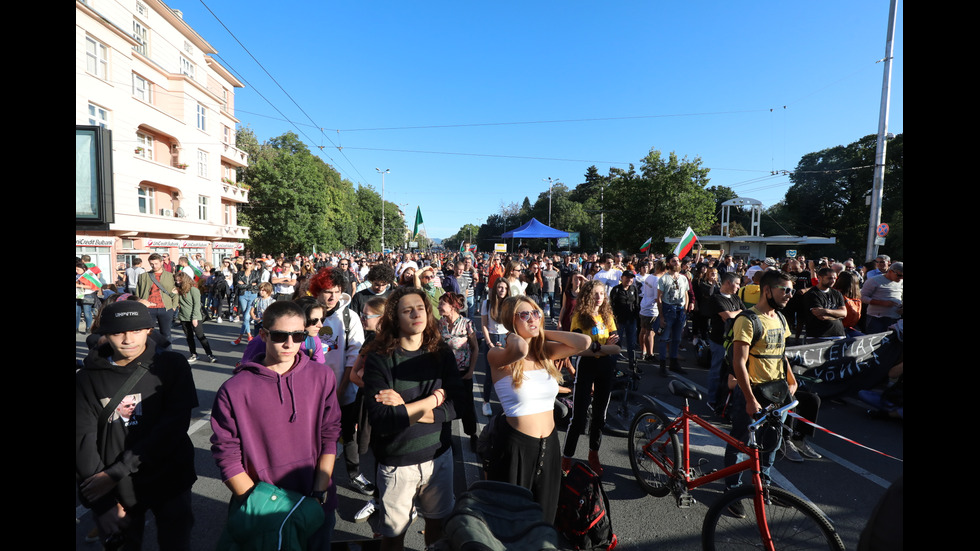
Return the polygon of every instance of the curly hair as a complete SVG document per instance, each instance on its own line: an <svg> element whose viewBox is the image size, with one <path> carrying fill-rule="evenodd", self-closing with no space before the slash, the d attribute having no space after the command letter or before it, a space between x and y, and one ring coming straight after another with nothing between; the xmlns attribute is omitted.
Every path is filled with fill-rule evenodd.
<svg viewBox="0 0 980 551"><path fill-rule="evenodd" d="M370 268L365 278L373 283L383 282L387 284L392 284L395 280L395 274L392 267L384 263L380 263Z"/></svg>
<svg viewBox="0 0 980 551"><path fill-rule="evenodd" d="M383 355L391 355L399 345L400 332L399 315L400 300L406 296L414 294L422 299L426 314L426 325L422 336L423 340L421 348L428 352L435 352L443 343L428 296L423 290L412 287L406 287L402 286L395 289L388 298L378 326L375 338L367 347L366 352L376 352Z"/></svg>
<svg viewBox="0 0 980 551"><path fill-rule="evenodd" d="M581 327L590 327L595 324L593 316L598 315L602 317L604 323L608 326L614 325L614 316L608 298L598 305L593 293L594 289L599 288L604 294L606 291L606 285L598 280L589 280L581 288L573 313L577 318Z"/></svg>
<svg viewBox="0 0 980 551"><path fill-rule="evenodd" d="M555 365L552 359L548 358L545 348L546 341L542 324L536 335L531 338L528 344L528 356L539 363L560 385L563 379L560 371ZM540 307L531 299L523 294L515 297L508 297L503 303L501 310L502 323L511 334L507 338L522 338L516 333L515 322L517 309L522 303L530 305L533 309L538 311L543 323L543 313ZM523 358L507 367L511 368L512 386L515 390L522 385L525 359Z"/></svg>

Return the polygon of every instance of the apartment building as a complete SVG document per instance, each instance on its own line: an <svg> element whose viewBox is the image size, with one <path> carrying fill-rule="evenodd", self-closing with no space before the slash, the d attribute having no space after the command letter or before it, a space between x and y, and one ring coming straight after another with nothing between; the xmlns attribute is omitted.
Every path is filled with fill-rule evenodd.
<svg viewBox="0 0 980 551"><path fill-rule="evenodd" d="M167 253L172 257L201 255L203 260L217 266L222 256L233 256L248 236L249 228L238 224L238 207L248 202L249 191L236 182L236 168L247 166L248 155L235 147L235 90L244 85L212 57L217 51L184 21L180 12L157 0L76 0L76 257L87 253L107 275L140 256L145 261L151 252ZM80 152L85 138L79 136L86 126L111 130L111 152L107 164L110 219L99 223L87 222L82 215L88 208L88 190Z"/></svg>

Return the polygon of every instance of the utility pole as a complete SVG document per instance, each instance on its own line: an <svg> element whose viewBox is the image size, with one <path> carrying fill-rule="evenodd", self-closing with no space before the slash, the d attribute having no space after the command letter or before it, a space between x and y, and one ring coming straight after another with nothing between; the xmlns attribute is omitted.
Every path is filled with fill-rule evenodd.
<svg viewBox="0 0 980 551"><path fill-rule="evenodd" d="M385 245L385 203L384 199L385 189L385 175L390 173L390 169L386 169L383 171L379 168L376 167L376 171L382 175L382 191L381 195L382 207L381 242L381 251L384 255Z"/></svg>
<svg viewBox="0 0 980 551"><path fill-rule="evenodd" d="M871 208L867 239L866 256L865 260L870 260L876 258L878 253L878 247L876 243L876 230L881 221L881 214L887 139L887 127L890 104L891 70L893 57L894 43L894 33L897 16L897 0L891 0L890 4L885 53L883 76L882 93L879 116L879 122L871 199Z"/></svg>

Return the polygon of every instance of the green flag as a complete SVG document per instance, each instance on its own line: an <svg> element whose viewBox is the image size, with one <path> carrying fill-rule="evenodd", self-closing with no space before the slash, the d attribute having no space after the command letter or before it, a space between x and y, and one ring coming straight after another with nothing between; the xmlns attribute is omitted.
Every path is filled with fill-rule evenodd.
<svg viewBox="0 0 980 551"><path fill-rule="evenodd" d="M420 207L421 206L417 207L417 212L414 227L413 234L413 238L418 236L419 225L423 223L423 219L421 213Z"/></svg>

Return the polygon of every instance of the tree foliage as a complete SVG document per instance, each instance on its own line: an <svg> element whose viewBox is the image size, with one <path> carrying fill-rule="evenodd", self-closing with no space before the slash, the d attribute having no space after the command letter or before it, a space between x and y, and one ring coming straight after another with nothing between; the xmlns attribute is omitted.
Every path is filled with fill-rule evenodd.
<svg viewBox="0 0 980 551"><path fill-rule="evenodd" d="M605 193L605 211L604 249L622 249L634 251L649 237L653 237L653 250L665 251L673 247L663 242L666 237L680 237L689 225L698 233L707 233L713 220L715 200L713 194L706 189L709 169L702 167L700 158L693 159L679 158L672 152L665 157L653 148L641 161L638 173L631 164L628 170L610 169L608 189Z"/></svg>
<svg viewBox="0 0 980 551"><path fill-rule="evenodd" d="M845 146L838 146L804 155L790 178L793 184L787 192L783 204L767 210L763 230L772 228L772 222L765 222L770 217L794 233L804 235L836 237L837 245L809 253L841 257L864 258L870 210L866 200L872 188L876 149L876 135L871 134ZM896 258L903 258L903 135L899 134L887 144L881 221L890 224L891 232L880 252Z"/></svg>
<svg viewBox="0 0 980 551"><path fill-rule="evenodd" d="M312 153L296 134L289 132L260 144L253 131L246 127L238 130L236 144L250 154L250 165L239 173L239 179L250 187L250 202L241 208L242 222L250 226L250 248L257 252L310 252L314 250L337 250L356 247L371 250L380 249L381 199L371 187L356 189L351 182L342 178L334 168ZM397 214L397 205L387 202L386 234L396 243L402 243L404 236L404 221Z"/></svg>

